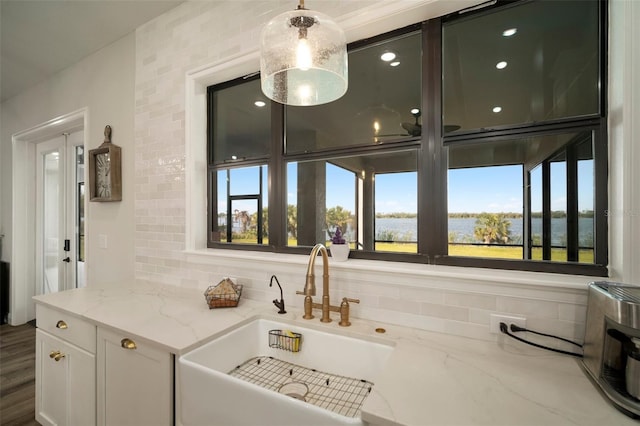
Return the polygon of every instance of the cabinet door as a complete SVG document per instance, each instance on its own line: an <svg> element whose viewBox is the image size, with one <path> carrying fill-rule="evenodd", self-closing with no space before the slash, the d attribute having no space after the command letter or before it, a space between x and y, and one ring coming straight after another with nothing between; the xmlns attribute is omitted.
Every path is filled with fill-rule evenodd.
<svg viewBox="0 0 640 426"><path fill-rule="evenodd" d="M95 398L95 358L93 354L38 329L36 333L36 420L43 425L76 425L80 426L95 425L96 421Z"/></svg>
<svg viewBox="0 0 640 426"><path fill-rule="evenodd" d="M97 355L97 408L99 425L136 426L152 425L156 426L173 424L173 366L171 354L127 335L98 327Z"/></svg>

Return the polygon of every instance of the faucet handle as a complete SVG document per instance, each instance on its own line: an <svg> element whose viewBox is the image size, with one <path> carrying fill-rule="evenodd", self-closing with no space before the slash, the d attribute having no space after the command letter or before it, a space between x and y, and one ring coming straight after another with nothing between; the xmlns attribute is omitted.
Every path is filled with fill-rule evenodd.
<svg viewBox="0 0 640 426"><path fill-rule="evenodd" d="M360 299L355 299L344 297L340 306L340 316L341 318L339 324L341 326L346 327L351 325L349 318L350 311L349 306L349 302L354 303L360 303Z"/></svg>
<svg viewBox="0 0 640 426"><path fill-rule="evenodd" d="M313 304L312 297L308 295L306 295L304 291L296 291L296 294L305 296L304 303L304 313L303 318L306 319L313 319L314 317L312 312L313 308Z"/></svg>

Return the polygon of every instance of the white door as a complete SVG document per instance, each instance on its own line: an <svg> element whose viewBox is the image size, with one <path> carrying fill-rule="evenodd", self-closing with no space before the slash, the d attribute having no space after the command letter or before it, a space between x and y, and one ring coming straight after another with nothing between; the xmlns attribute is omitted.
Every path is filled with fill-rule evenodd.
<svg viewBox="0 0 640 426"><path fill-rule="evenodd" d="M83 131L77 131L70 134L66 133L37 145L36 208L36 277L37 283L36 294L45 294L84 286L84 162Z"/></svg>

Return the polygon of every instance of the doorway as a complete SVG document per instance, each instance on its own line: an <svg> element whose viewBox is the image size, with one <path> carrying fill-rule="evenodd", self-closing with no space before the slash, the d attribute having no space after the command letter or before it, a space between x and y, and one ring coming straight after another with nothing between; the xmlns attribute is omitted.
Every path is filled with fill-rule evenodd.
<svg viewBox="0 0 640 426"><path fill-rule="evenodd" d="M37 144L36 173L36 295L56 292L84 286L82 270L84 263L84 157L83 132L79 130L72 133L66 132L49 140Z"/></svg>
<svg viewBox="0 0 640 426"><path fill-rule="evenodd" d="M35 318L35 307L32 297L50 290L62 290L83 286L86 279L84 264L86 257L84 253L84 236L87 223L84 218L84 165L76 164L84 154L83 142L87 136L88 109L83 109L56 118L12 136L12 209L11 262L9 322L12 326L23 324ZM45 196L55 212L44 208Z"/></svg>

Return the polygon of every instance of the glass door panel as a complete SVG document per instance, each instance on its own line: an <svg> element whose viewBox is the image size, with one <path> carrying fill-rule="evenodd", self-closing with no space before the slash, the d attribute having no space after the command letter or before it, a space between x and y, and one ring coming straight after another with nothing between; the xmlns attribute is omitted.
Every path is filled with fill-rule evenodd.
<svg viewBox="0 0 640 426"><path fill-rule="evenodd" d="M59 249L60 247L60 215L61 205L60 188L61 184L60 161L60 152L56 151L44 155L43 210L43 228L44 236L43 255L44 293L58 292L60 283L60 275L59 260L62 254Z"/></svg>
<svg viewBox="0 0 640 426"><path fill-rule="evenodd" d="M85 286L84 255L84 163L83 132L77 131L70 134L65 134L37 145L37 216L36 229L38 294L46 294L73 288Z"/></svg>
<svg viewBox="0 0 640 426"><path fill-rule="evenodd" d="M39 294L54 293L64 288L64 269L61 264L64 253L64 210L64 198L61 192L64 188L64 137L58 137L49 141L39 144L37 149L38 155L38 216L37 225L38 247L38 272Z"/></svg>

